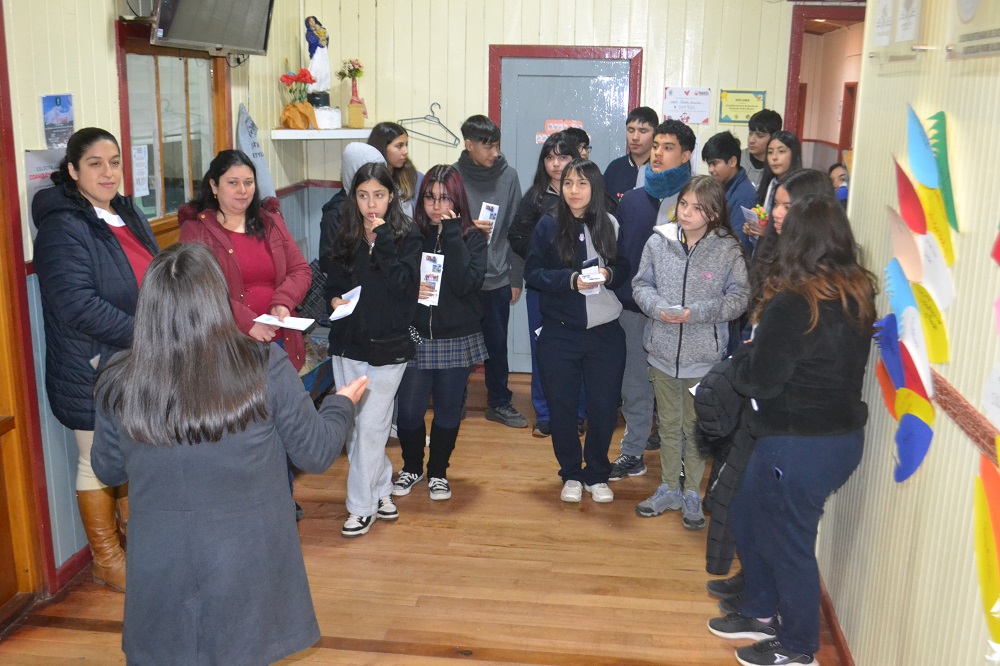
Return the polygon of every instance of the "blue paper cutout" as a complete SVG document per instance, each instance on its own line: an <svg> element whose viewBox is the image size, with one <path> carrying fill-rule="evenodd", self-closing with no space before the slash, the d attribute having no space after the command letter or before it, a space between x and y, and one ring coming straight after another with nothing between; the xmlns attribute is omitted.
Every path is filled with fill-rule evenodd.
<svg viewBox="0 0 1000 666"><path fill-rule="evenodd" d="M874 337L884 364L896 390L905 387L905 378L899 345L897 322L895 315L890 313L874 323L875 330Z"/></svg>
<svg viewBox="0 0 1000 666"><path fill-rule="evenodd" d="M902 482L909 478L919 467L927 454L933 435L931 427L912 414L904 414L900 420L895 439L897 447L898 458L894 476L895 482Z"/></svg>
<svg viewBox="0 0 1000 666"><path fill-rule="evenodd" d="M907 307L912 307L919 311L908 280L897 258L892 258L885 269L884 276L885 291L889 298L891 310L895 315L897 322L897 336L902 337L901 321L903 313Z"/></svg>
<svg viewBox="0 0 1000 666"><path fill-rule="evenodd" d="M920 120L912 108L908 105L907 149L910 169L920 184L931 189L938 189L940 180L936 159L925 130Z"/></svg>

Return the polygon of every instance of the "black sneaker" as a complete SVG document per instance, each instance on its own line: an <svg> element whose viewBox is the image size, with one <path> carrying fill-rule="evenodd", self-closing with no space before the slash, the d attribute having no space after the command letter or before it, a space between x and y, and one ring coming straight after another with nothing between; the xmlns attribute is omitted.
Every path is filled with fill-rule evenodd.
<svg viewBox="0 0 1000 666"><path fill-rule="evenodd" d="M742 604L743 595L742 593L735 595L721 598L718 604L720 611L726 614L739 612Z"/></svg>
<svg viewBox="0 0 1000 666"><path fill-rule="evenodd" d="M660 438L658 432L650 435L645 446L645 450L652 451L659 450L661 446Z"/></svg>
<svg viewBox="0 0 1000 666"><path fill-rule="evenodd" d="M538 421L533 425L532 436L542 438L551 436L550 425L548 421Z"/></svg>
<svg viewBox="0 0 1000 666"><path fill-rule="evenodd" d="M493 421L512 428L523 428L527 427L527 419L514 408L512 404L507 404L496 408L488 407L485 413L485 419Z"/></svg>
<svg viewBox="0 0 1000 666"><path fill-rule="evenodd" d="M770 638L736 650L737 661L744 666L770 666L801 665L810 666L818 663L812 654L794 652L783 647L777 638Z"/></svg>
<svg viewBox="0 0 1000 666"><path fill-rule="evenodd" d="M391 496L387 496L379 499L377 512L376 514L378 519L386 521L396 521L399 517L398 510Z"/></svg>
<svg viewBox="0 0 1000 666"><path fill-rule="evenodd" d="M745 586L745 581L742 569L733 576L725 579L716 579L708 581L706 585L709 594L718 598L730 597L742 593Z"/></svg>
<svg viewBox="0 0 1000 666"><path fill-rule="evenodd" d="M767 639L776 638L777 630L773 623L765 623L753 618L743 616L738 613L731 613L723 617L712 618L708 622L709 631L715 635L727 639L737 639L762 641Z"/></svg>
<svg viewBox="0 0 1000 666"><path fill-rule="evenodd" d="M612 469L609 476L609 481L615 481L623 479L629 476L639 476L644 475L647 471L646 466L641 456L633 456L622 454L612 463Z"/></svg>

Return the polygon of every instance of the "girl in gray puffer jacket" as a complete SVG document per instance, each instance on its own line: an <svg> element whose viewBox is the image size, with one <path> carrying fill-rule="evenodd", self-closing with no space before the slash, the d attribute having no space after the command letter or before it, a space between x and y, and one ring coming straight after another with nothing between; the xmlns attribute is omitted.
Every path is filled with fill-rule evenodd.
<svg viewBox="0 0 1000 666"><path fill-rule="evenodd" d="M644 339L650 365L649 373L656 397L661 441L661 484L653 496L637 505L636 514L648 518L670 510L683 509L683 526L692 530L705 527L699 490L706 465L695 443L696 418L691 390L711 367L725 356L728 340L728 322L739 317L747 307L749 288L746 262L738 239L728 227L725 193L721 185L709 176L694 177L680 190L674 222L656 227L646 244L632 285L634 301L648 317ZM683 457L685 476L683 491L681 484L682 434L687 443Z"/></svg>

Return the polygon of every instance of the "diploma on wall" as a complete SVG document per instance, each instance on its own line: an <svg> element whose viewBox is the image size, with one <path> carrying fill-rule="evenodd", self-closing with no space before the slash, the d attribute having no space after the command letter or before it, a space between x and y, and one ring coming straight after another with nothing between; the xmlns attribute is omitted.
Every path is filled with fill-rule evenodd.
<svg viewBox="0 0 1000 666"><path fill-rule="evenodd" d="M329 318L330 321L338 320L346 317L353 313L359 301L361 290L360 285L339 297L348 302L339 306L334 309Z"/></svg>
<svg viewBox="0 0 1000 666"><path fill-rule="evenodd" d="M444 255L424 252L422 256L420 274L420 281L423 283L428 283L432 285L434 289L433 294L427 297L418 299L418 303L427 306L437 306L439 301L443 271Z"/></svg>
<svg viewBox="0 0 1000 666"><path fill-rule="evenodd" d="M315 320L311 318L304 318L288 316L281 320L277 317L269 314L263 314L252 321L271 326L296 330L303 331L312 326Z"/></svg>

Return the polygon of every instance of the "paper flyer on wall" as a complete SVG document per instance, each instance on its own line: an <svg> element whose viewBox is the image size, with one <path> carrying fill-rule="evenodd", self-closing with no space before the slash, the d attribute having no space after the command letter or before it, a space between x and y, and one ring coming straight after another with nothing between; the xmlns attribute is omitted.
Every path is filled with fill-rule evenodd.
<svg viewBox="0 0 1000 666"><path fill-rule="evenodd" d="M418 303L427 306L437 306L439 301L443 271L444 255L424 252L422 256L420 274L422 283L428 283L432 285L434 289L433 294L425 298L418 299Z"/></svg>
<svg viewBox="0 0 1000 666"><path fill-rule="evenodd" d="M33 241L37 234L37 229L31 216L32 202L38 191L52 187L51 174L58 169L59 164L65 154L65 148L38 150L25 150L25 157L26 197L29 228Z"/></svg>

